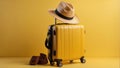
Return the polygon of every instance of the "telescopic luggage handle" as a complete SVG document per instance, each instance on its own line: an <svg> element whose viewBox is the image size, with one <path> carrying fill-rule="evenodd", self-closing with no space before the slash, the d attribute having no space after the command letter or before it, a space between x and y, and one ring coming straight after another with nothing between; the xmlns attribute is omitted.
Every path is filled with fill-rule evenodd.
<svg viewBox="0 0 120 68"><path fill-rule="evenodd" d="M55 26L57 23L57 19L55 17Z"/></svg>

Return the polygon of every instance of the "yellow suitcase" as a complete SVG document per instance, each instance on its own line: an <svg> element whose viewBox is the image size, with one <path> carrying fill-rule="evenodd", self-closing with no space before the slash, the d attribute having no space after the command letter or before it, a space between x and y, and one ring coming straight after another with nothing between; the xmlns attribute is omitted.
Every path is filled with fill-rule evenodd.
<svg viewBox="0 0 120 68"><path fill-rule="evenodd" d="M49 48L48 60L49 59L51 65L54 65L54 62L56 62L58 67L61 67L62 65L62 61L67 61L67 60L71 62L73 62L73 60L80 59L81 63L85 63L86 60L84 58L84 34L85 36L84 26L82 25L68 25L65 24L61 25L54 25L50 26L50 30L52 31L47 34L51 33L51 39L50 37L51 42L50 40L51 46Z"/></svg>

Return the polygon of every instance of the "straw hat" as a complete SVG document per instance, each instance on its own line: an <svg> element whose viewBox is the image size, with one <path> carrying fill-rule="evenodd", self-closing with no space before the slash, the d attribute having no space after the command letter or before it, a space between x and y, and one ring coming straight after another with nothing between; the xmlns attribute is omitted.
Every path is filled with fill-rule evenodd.
<svg viewBox="0 0 120 68"><path fill-rule="evenodd" d="M64 2L60 2L57 8L55 9L57 10L49 10L48 12L53 16L59 20L65 23L76 24L78 24L79 20L77 16L75 15L73 6L69 3Z"/></svg>

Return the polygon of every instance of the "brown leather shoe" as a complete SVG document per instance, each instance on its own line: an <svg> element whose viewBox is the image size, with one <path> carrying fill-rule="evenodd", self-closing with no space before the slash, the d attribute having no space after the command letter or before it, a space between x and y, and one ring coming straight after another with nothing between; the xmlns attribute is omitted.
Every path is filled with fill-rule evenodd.
<svg viewBox="0 0 120 68"><path fill-rule="evenodd" d="M39 61L39 56L32 56L32 57L29 63L31 65L36 65Z"/></svg>
<svg viewBox="0 0 120 68"><path fill-rule="evenodd" d="M42 53L40 53L39 62L37 63L43 65L48 63L48 60L46 55Z"/></svg>

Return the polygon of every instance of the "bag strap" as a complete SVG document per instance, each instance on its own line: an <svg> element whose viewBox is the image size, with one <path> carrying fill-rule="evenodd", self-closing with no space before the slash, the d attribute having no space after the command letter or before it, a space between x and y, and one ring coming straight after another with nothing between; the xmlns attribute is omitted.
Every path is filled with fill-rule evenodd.
<svg viewBox="0 0 120 68"><path fill-rule="evenodd" d="M46 48L50 49L48 41L50 41L48 39L48 35L45 41L45 44Z"/></svg>
<svg viewBox="0 0 120 68"><path fill-rule="evenodd" d="M52 28L55 24L55 27L57 23L57 19L55 17L55 21L54 25L50 25L50 27L48 31L46 41L45 39L45 44L46 48L50 49L53 43L52 40L53 40L52 37L53 39L52 34Z"/></svg>
<svg viewBox="0 0 120 68"><path fill-rule="evenodd" d="M45 39L45 44L46 48L50 49L52 45L53 41L52 43L52 37L53 39L52 34L52 27L55 25L50 25L50 27L48 31L46 41Z"/></svg>

